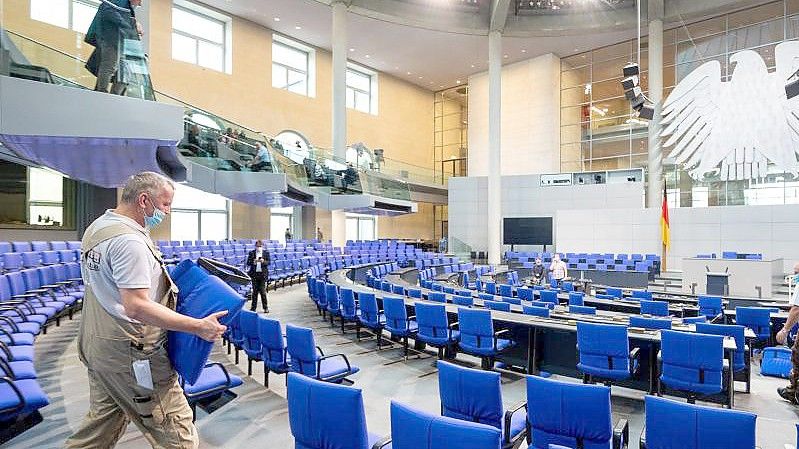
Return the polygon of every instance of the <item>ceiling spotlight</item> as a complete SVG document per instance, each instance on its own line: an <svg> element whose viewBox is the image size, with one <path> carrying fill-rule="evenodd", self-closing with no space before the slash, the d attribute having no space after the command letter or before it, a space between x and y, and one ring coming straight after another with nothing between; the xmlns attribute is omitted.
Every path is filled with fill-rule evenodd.
<svg viewBox="0 0 799 449"><path fill-rule="evenodd" d="M354 48L350 48L349 50L350 52L354 52L356 50Z"/></svg>
<svg viewBox="0 0 799 449"><path fill-rule="evenodd" d="M300 30L301 28L301 26L297 25L296 27L295 25L295 30Z"/></svg>
<svg viewBox="0 0 799 449"><path fill-rule="evenodd" d="M370 58L370 55L366 54L368 55L365 55L366 58Z"/></svg>
<svg viewBox="0 0 799 449"><path fill-rule="evenodd" d="M522 53L526 53L526 49L522 49L521 51Z"/></svg>
<svg viewBox="0 0 799 449"><path fill-rule="evenodd" d="M413 73L409 71L405 73L408 75L411 75Z"/></svg>
<svg viewBox="0 0 799 449"><path fill-rule="evenodd" d="M456 80L457 85L458 84L461 84L461 80Z"/></svg>
<svg viewBox="0 0 799 449"><path fill-rule="evenodd" d="M275 17L272 19L276 22L279 22L281 19L279 17Z"/></svg>

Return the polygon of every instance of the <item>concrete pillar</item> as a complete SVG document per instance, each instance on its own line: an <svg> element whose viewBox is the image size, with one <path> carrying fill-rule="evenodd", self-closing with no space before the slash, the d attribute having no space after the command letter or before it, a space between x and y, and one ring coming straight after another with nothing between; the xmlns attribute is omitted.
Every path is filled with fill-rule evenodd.
<svg viewBox="0 0 799 449"><path fill-rule="evenodd" d="M489 40L489 55L488 138L488 208L487 212L488 222L488 262L493 265L498 265L501 260L501 128L501 94L502 60L502 34L498 31L490 31L488 36Z"/></svg>
<svg viewBox="0 0 799 449"><path fill-rule="evenodd" d="M648 68L649 90L648 95L655 108L654 118L649 122L648 135L648 162L647 166L648 178L647 207L661 207L663 189L662 142L659 136L661 129L661 116L663 85L663 0L652 0L648 1L649 9L648 40Z"/></svg>
<svg viewBox="0 0 799 449"><path fill-rule="evenodd" d="M316 217L316 207L312 206L303 206L299 208L302 226L302 231L301 235L303 239L315 239L316 237L317 222Z"/></svg>
<svg viewBox="0 0 799 449"><path fill-rule="evenodd" d="M332 133L333 155L345 161L346 155L346 135L347 129L346 118L346 77L347 55L347 4L341 0L334 0L331 5L332 9ZM344 211L332 211L331 218L331 233L330 237L334 245L343 247L346 240L346 224Z"/></svg>

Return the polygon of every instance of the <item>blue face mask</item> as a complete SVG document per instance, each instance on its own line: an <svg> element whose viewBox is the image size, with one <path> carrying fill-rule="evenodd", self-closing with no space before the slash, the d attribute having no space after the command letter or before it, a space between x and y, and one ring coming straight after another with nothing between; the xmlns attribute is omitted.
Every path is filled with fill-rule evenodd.
<svg viewBox="0 0 799 449"><path fill-rule="evenodd" d="M799 284L799 274L795 274L794 277L794 282L795 284Z"/></svg>
<svg viewBox="0 0 799 449"><path fill-rule="evenodd" d="M146 229L152 229L157 226L162 222L166 215L163 211L154 206L154 204L150 201L153 206L153 216L147 216L145 211L144 221Z"/></svg>

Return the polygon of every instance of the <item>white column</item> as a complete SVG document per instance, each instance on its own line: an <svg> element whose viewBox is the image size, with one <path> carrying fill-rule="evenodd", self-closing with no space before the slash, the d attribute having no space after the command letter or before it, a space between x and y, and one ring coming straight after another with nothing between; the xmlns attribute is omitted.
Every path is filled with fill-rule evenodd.
<svg viewBox="0 0 799 449"><path fill-rule="evenodd" d="M335 0L331 3L332 11L332 135L333 154L342 160L346 158L347 125L346 120L346 77L347 55L347 6L343 0ZM343 247L346 240L346 220L345 213L340 210L332 210L331 215L331 239L333 246Z"/></svg>
<svg viewBox="0 0 799 449"><path fill-rule="evenodd" d="M488 36L489 40L489 86L488 107L489 111L488 118L488 191L487 202L488 208L487 212L488 224L488 262L493 265L498 265L501 260L501 128L501 94L502 60L502 36L500 31L490 31Z"/></svg>
<svg viewBox="0 0 799 449"><path fill-rule="evenodd" d="M649 122L648 137L648 162L647 166L648 178L647 207L661 207L663 187L662 158L662 142L659 136L661 129L660 125L663 87L663 25L662 18L663 4L662 0L651 0L649 4L648 45L648 60L649 90L648 95L655 108L654 118Z"/></svg>

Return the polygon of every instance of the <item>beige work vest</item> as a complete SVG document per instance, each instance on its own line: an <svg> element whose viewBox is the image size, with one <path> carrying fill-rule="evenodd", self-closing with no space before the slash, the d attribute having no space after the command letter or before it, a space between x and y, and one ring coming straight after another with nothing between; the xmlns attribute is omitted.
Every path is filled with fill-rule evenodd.
<svg viewBox="0 0 799 449"><path fill-rule="evenodd" d="M82 317L78 339L79 358L90 370L120 373L132 371L131 365L134 360L150 360L154 381L162 380L174 374L166 352L166 330L141 323L133 323L110 315L98 301L90 286L86 284L83 302ZM168 274L159 251L155 249L150 238L140 230L122 223L105 227L84 236L82 243L82 251L83 255L104 241L126 234L143 234L148 247L162 268L164 291L157 293L160 298L159 303L174 310L178 289Z"/></svg>

